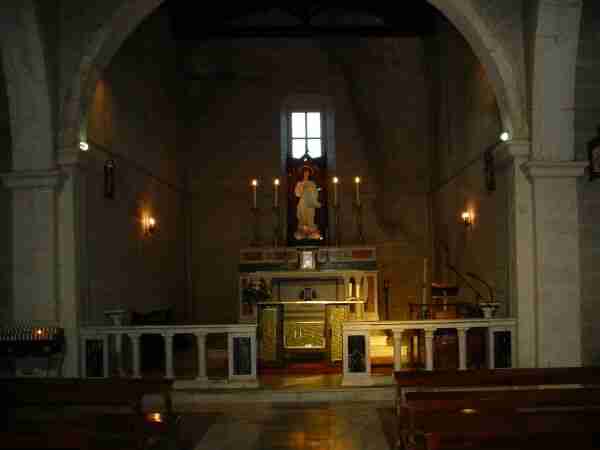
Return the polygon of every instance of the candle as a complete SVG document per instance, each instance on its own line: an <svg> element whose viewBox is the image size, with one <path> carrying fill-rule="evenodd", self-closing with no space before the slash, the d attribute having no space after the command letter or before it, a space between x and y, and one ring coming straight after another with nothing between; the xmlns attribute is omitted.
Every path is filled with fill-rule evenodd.
<svg viewBox="0 0 600 450"><path fill-rule="evenodd" d="M333 203L336 208L338 205L338 188L339 178L337 177L333 177L334 192L334 196Z"/></svg>
<svg viewBox="0 0 600 450"><path fill-rule="evenodd" d="M360 186L361 180L359 176L355 177L355 191L356 197L355 202L356 200L356 205L360 205Z"/></svg>
<svg viewBox="0 0 600 450"><path fill-rule="evenodd" d="M258 183L257 179L253 179L251 183L253 192L253 208L257 208L257 187Z"/></svg>
<svg viewBox="0 0 600 450"><path fill-rule="evenodd" d="M274 181L274 200L273 205L276 209L278 206L278 193L280 181L277 177Z"/></svg>

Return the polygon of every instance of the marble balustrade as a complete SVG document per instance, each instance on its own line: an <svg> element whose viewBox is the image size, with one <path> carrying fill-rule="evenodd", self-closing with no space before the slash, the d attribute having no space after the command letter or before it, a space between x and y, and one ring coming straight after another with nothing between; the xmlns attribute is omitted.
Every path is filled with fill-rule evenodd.
<svg viewBox="0 0 600 450"><path fill-rule="evenodd" d="M468 353L467 342L467 333L470 328L483 328L487 330L486 346L487 368L495 368L495 360L496 350L494 349L495 333L502 332L510 332L511 367L516 367L516 334L517 320L512 318L484 319L423 320L403 321L362 321L344 322L343 327L343 385L365 384L372 384L376 381L371 375L370 338L372 333L384 331L390 332L393 337L393 352L394 370L398 372L402 367L401 345L403 333L407 331L422 331L422 337L424 341L424 358L426 370L434 370L434 337L437 330L455 329L457 333L458 349L458 370L467 370ZM361 361L358 365L356 359Z"/></svg>
<svg viewBox="0 0 600 450"><path fill-rule="evenodd" d="M81 344L80 348L82 365L81 370L82 378L90 377L87 365L87 350L90 343L100 344L102 355L102 377L108 377L110 372L110 361L116 361L116 373L123 374L123 337L127 336L131 340L132 377L141 378L141 335L162 335L165 348L165 378L175 378L174 368L173 339L175 335L195 335L197 343L198 373L194 384L209 385L207 372L206 335L211 334L227 334L228 348L227 354L228 362L228 383L244 384L244 387L258 385L257 378L257 324L231 324L227 325L182 325L177 326L167 325L125 326L97 326L81 327L80 332ZM190 384L188 380L181 380L185 383ZM222 382L218 387L223 387Z"/></svg>

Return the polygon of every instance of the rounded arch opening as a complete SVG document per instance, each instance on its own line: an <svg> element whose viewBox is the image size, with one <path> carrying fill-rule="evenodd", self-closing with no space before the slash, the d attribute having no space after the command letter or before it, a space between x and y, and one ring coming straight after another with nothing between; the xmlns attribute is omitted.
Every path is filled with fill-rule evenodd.
<svg viewBox="0 0 600 450"><path fill-rule="evenodd" d="M141 22L162 4L165 0L127 0L115 11L110 21L94 33L84 51L79 68L69 89L60 132L60 138L63 148L76 148L80 140L85 140L87 134L86 121L89 107L100 75L125 40ZM470 5L465 2L453 0L428 0L428 2L445 15L467 40L484 67L494 87L504 129L508 130L513 137L527 138L529 133L523 102L525 97L521 91L521 84L516 75L519 71L514 66L514 62L508 58L503 48L478 12Z"/></svg>

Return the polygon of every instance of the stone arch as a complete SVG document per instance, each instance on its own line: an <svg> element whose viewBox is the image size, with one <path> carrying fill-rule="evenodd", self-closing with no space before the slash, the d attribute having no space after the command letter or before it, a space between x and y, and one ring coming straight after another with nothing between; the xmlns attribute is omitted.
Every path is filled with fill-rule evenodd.
<svg viewBox="0 0 600 450"><path fill-rule="evenodd" d="M125 0L120 7L116 9L111 19L91 36L84 50L78 70L68 90L63 117L60 139L64 149L76 149L78 141L86 138L86 124L87 110L100 75L125 39L146 17L159 7L163 0ZM470 3L459 0L427 0L446 16L465 37L486 69L495 90L504 128L508 130L516 137L527 138L529 133L525 111L523 90L516 62L510 60L499 41L480 15Z"/></svg>
<svg viewBox="0 0 600 450"><path fill-rule="evenodd" d="M18 6L10 5L0 15L4 17L2 37L2 60L6 82L6 89L9 101L12 144L12 170L43 170L51 168L54 164L54 123L52 115L51 82L48 71L47 57L44 46L44 41L36 7L32 1L22 1Z"/></svg>

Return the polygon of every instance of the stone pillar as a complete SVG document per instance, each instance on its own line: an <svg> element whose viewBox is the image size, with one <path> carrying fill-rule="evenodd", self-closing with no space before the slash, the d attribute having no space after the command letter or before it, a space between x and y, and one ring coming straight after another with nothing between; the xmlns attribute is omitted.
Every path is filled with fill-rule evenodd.
<svg viewBox="0 0 600 450"><path fill-rule="evenodd" d="M534 367L536 363L536 339L534 289L533 206L532 187L522 166L528 161L530 154L530 143L526 141L511 141L501 145L497 151L499 169L503 170L506 178L507 191L506 196L508 216L507 232L509 237L505 243L509 248L509 256L508 260L510 315L518 319L518 341L517 348L513 349L518 354L518 367Z"/></svg>
<svg viewBox="0 0 600 450"><path fill-rule="evenodd" d="M468 328L463 328L461 329L457 329L458 339L459 364L459 370L466 370L467 366L467 334Z"/></svg>
<svg viewBox="0 0 600 450"><path fill-rule="evenodd" d="M393 330L394 348L394 371L399 371L401 368L401 350L402 334L402 330Z"/></svg>
<svg viewBox="0 0 600 450"><path fill-rule="evenodd" d="M434 355L433 340L435 329L429 329L425 331L425 350L426 366L426 370L432 371L434 367Z"/></svg>
<svg viewBox="0 0 600 450"><path fill-rule="evenodd" d="M537 334L536 363L537 367L576 366L581 365L582 360L581 335L581 283L579 237L579 219L577 185L577 178L584 174L588 162L570 162L530 161L525 165L533 186L535 247L535 294L536 316L535 325Z"/></svg>
<svg viewBox="0 0 600 450"><path fill-rule="evenodd" d="M51 325L59 325L60 314L57 293L57 243L56 214L57 198L56 191L61 179L60 171L52 170L45 171L26 171L12 172L2 175L3 184L12 190L13 204L13 236L12 240L13 252L13 263L12 286L14 298L12 312L14 321L23 322L35 321Z"/></svg>

